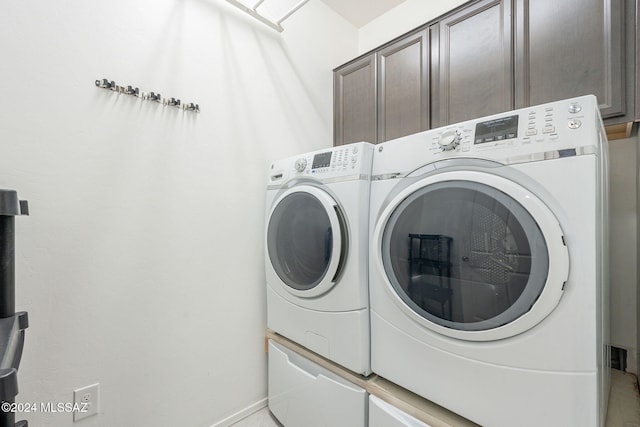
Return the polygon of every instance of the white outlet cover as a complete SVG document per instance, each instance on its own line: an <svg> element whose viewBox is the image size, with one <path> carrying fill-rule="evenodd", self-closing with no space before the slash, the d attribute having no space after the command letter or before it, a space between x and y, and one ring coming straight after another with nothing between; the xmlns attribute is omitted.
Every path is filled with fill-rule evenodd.
<svg viewBox="0 0 640 427"><path fill-rule="evenodd" d="M73 413L73 421L75 422L97 414L99 410L100 384L98 382L94 384L90 385L74 390L73 395L74 410Z"/></svg>

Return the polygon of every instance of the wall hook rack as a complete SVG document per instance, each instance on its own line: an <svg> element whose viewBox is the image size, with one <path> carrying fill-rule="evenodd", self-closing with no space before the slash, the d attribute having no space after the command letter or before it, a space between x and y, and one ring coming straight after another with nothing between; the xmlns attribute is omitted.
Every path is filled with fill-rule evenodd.
<svg viewBox="0 0 640 427"><path fill-rule="evenodd" d="M162 98L160 93L152 92L142 92L138 87L134 87L130 85L124 86L118 85L113 81L106 79L95 80L95 86L99 88L106 89L122 94L135 96L143 100L146 100L161 103L165 105L183 109L182 110L200 113L200 108L198 104L190 102L191 103L182 104L180 99L172 97L168 98Z"/></svg>

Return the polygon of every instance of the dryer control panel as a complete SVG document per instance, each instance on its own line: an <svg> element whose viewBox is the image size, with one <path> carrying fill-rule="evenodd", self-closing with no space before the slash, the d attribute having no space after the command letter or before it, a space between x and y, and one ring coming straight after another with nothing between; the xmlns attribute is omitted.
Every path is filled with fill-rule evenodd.
<svg viewBox="0 0 640 427"><path fill-rule="evenodd" d="M345 171L352 169L356 169L361 159L359 155L360 148L357 144L351 147L337 147L328 151L317 153L310 155L311 165L309 172L313 174L322 174L334 172Z"/></svg>
<svg viewBox="0 0 640 427"><path fill-rule="evenodd" d="M313 176L321 179L329 177L334 177L359 173L362 168L369 169L372 157L372 145L367 143L355 143L331 148L301 155L297 157L294 163L294 167L296 175L304 175Z"/></svg>
<svg viewBox="0 0 640 427"><path fill-rule="evenodd" d="M291 179L303 177L310 177L321 180L331 179L363 174L369 175L373 156L373 145L365 142L361 142L325 149L303 154L279 161L272 164L269 185Z"/></svg>

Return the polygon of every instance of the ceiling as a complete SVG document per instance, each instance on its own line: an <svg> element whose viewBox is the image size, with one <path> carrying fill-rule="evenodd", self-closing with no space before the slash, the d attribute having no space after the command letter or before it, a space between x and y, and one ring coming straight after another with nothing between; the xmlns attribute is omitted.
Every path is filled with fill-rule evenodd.
<svg viewBox="0 0 640 427"><path fill-rule="evenodd" d="M247 13L278 31L284 31L280 23L310 0L226 0L230 3L243 10ZM361 27L405 1L406 0L321 0L334 11L340 15L357 28Z"/></svg>
<svg viewBox="0 0 640 427"><path fill-rule="evenodd" d="M406 0L321 0L327 5L356 27L359 28L367 24L379 16L405 1Z"/></svg>

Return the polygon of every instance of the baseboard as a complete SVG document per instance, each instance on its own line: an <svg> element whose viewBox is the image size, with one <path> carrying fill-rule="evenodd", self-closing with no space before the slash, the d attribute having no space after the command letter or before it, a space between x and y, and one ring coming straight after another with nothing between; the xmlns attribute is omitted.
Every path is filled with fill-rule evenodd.
<svg viewBox="0 0 640 427"><path fill-rule="evenodd" d="M212 425L211 427L228 427L247 417L264 408L268 406L268 400L266 397L258 401L222 420Z"/></svg>

